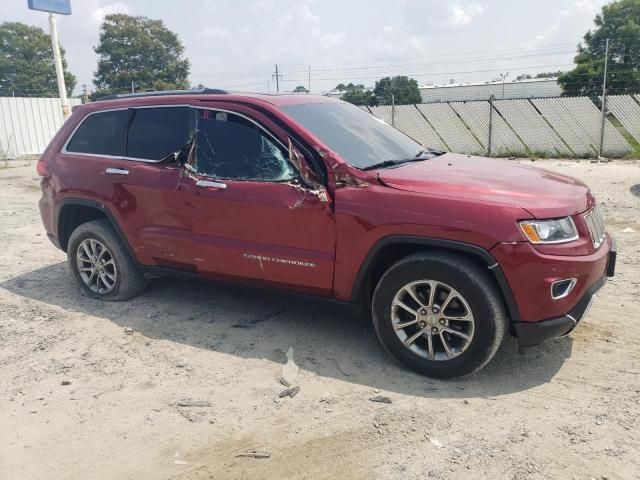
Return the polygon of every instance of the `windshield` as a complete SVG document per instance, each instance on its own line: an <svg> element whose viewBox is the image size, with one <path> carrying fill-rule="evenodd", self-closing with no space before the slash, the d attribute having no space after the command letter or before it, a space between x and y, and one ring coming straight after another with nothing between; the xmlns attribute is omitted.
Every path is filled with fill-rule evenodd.
<svg viewBox="0 0 640 480"><path fill-rule="evenodd" d="M386 161L412 159L423 150L422 146L404 134L374 116L351 104L344 102L340 103L324 103L291 105L283 107L283 110L321 140L330 148L336 152L347 162L356 168L363 169Z"/></svg>

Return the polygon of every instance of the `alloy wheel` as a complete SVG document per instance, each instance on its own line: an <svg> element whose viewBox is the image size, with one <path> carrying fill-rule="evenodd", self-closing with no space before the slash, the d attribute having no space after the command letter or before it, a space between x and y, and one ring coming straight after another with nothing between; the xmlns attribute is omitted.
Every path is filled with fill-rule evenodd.
<svg viewBox="0 0 640 480"><path fill-rule="evenodd" d="M117 279L117 271L115 262L111 253L104 244L97 240L89 238L82 241L79 245L76 254L77 265L80 276L87 287L92 291L99 294L107 294L113 291L116 285Z"/></svg>
<svg viewBox="0 0 640 480"><path fill-rule="evenodd" d="M451 286L435 280L422 280L408 283L397 292L391 304L391 317L394 331L405 347L421 357L437 361L446 361L461 355L471 344L475 330L474 316L465 298Z"/></svg>

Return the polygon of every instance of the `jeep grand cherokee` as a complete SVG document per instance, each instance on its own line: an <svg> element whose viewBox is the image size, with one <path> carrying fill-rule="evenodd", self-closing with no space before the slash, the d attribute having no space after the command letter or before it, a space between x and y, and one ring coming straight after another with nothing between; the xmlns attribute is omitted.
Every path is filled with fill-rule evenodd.
<svg viewBox="0 0 640 480"><path fill-rule="evenodd" d="M231 94L218 90L115 96L78 107L44 152L37 166L42 185L41 214L49 239L68 254L69 267L85 295L104 300L127 300L145 291L147 270L188 272L199 277L257 284L364 305L371 313L377 335L388 351L407 366L433 377L452 377L474 373L488 363L510 331L524 347L568 334L585 315L595 293L615 268L615 249L588 186L573 178L511 162L430 150L359 108L339 100L309 95Z"/></svg>

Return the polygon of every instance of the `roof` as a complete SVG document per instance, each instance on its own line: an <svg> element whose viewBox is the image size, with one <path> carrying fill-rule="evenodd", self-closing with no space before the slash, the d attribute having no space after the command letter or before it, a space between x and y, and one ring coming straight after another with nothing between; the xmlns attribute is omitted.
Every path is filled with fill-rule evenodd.
<svg viewBox="0 0 640 480"><path fill-rule="evenodd" d="M434 89L441 88L464 87L476 86L499 85L503 84L502 80L495 80L493 81L482 82L462 83L445 84L437 85L428 85L420 86L419 89ZM519 80L514 80L506 82L505 81L505 85L523 84L532 83L537 83L552 82L557 83L558 79L555 77L551 78L538 78Z"/></svg>
<svg viewBox="0 0 640 480"><path fill-rule="evenodd" d="M157 91L134 94L109 95L98 99L92 104L109 105L109 107L131 105L156 105L166 103L172 104L196 101L204 102L209 101L236 101L253 103L255 101L269 103L278 107L297 104L328 103L340 101L325 96L308 94L280 93L273 94L242 92L229 92L218 89L202 89L200 90L185 90Z"/></svg>

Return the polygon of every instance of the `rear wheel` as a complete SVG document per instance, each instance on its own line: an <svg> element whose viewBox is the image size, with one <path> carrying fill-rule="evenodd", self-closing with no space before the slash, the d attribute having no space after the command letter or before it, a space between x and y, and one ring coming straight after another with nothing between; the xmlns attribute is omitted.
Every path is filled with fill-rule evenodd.
<svg viewBox="0 0 640 480"><path fill-rule="evenodd" d="M445 252L426 252L412 255L397 262L382 276L374 292L372 309L375 328L382 343L393 356L412 369L429 376L444 378L456 377L470 374L480 369L490 361L504 339L507 328L507 318L501 296L489 275L474 263L466 258Z"/></svg>
<svg viewBox="0 0 640 480"><path fill-rule="evenodd" d="M145 290L147 283L143 274L123 245L110 223L106 220L94 220L80 225L72 233L69 240L67 251L69 265L84 294L90 297L103 300L116 301L127 300L140 294Z"/></svg>

